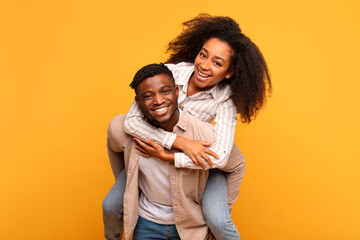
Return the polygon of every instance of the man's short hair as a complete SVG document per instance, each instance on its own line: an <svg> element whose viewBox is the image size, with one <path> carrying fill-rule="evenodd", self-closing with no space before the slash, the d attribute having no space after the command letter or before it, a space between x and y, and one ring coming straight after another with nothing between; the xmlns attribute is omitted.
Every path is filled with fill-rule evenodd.
<svg viewBox="0 0 360 240"><path fill-rule="evenodd" d="M129 86L133 89L134 89L136 94L137 94L137 86L144 80L150 77L152 77L161 74L165 74L169 76L170 76L173 81L175 87L175 81L172 73L168 68L167 66L166 66L162 63L158 64L150 64L143 67L139 70L138 71L135 75L132 82L131 82Z"/></svg>

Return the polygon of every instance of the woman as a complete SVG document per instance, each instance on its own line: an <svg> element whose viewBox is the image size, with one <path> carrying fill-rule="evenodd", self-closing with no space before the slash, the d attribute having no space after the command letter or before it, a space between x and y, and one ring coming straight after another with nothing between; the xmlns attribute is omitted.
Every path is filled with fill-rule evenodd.
<svg viewBox="0 0 360 240"><path fill-rule="evenodd" d="M179 87L179 108L185 108L195 116L204 121L211 122L215 117L214 136L214 141L209 149L209 143L185 139L153 127L144 121L140 110L133 104L128 114L128 118L125 124L125 128L128 133L143 140L147 138L152 139L169 149L175 148L183 151L175 154L175 166L189 168L220 168L226 165L233 145L237 113L242 121L249 124L253 120L265 102L267 92L271 92L271 83L266 63L261 53L254 43L242 33L237 23L229 17L214 17L203 14L183 23L184 28L181 34L169 44L168 49L170 56L167 62L169 68L173 73L176 83ZM202 200L204 215L209 226L216 239L241 239L226 209L219 210L213 207L221 202L227 202L226 193L218 194L220 190L226 190L226 179L224 174L218 171L210 170L209 179ZM144 156L155 155L142 149ZM147 140L147 143L153 144L152 141ZM219 223L223 222L225 226Z"/></svg>

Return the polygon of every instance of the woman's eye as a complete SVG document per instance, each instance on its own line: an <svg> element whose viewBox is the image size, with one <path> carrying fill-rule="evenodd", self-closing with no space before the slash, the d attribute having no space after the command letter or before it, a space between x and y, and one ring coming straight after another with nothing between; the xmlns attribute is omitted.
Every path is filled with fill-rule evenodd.
<svg viewBox="0 0 360 240"><path fill-rule="evenodd" d="M199 55L201 58L205 58L207 56L203 53L199 53Z"/></svg>
<svg viewBox="0 0 360 240"><path fill-rule="evenodd" d="M216 61L213 63L217 66L221 66L221 63Z"/></svg>

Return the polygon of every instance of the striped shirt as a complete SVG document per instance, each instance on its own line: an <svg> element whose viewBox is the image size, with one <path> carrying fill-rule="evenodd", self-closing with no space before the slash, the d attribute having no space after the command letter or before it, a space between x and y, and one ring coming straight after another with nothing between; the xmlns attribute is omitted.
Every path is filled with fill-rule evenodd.
<svg viewBox="0 0 360 240"><path fill-rule="evenodd" d="M217 85L207 90L199 92L189 97L186 97L188 82L194 70L194 65L191 63L180 63L176 64L165 64L172 71L176 84L179 88L178 107L183 110L184 108L194 116L203 121L210 122L215 118L214 135L214 141L211 145L210 149L219 155L219 160L211 156L210 157L216 168L221 168L226 165L233 145L234 139L237 113L235 105L231 98L231 90L229 86L221 88ZM131 135L143 140L147 138L152 139L159 143L165 148L170 149L176 138L175 134L153 126L145 120L145 118L139 107L134 102L131 107L127 116L124 127L126 132ZM184 168L201 169L201 167L197 167L187 155L178 151L175 155L175 167L180 168ZM203 161L207 168L211 168L208 163Z"/></svg>

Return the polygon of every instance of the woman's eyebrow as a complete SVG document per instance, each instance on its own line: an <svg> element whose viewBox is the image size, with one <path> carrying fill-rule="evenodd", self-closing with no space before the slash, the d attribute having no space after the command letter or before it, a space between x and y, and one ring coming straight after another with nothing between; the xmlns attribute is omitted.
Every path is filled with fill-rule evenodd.
<svg viewBox="0 0 360 240"><path fill-rule="evenodd" d="M215 56L215 58L224 62L226 61L222 58L218 56Z"/></svg>
<svg viewBox="0 0 360 240"><path fill-rule="evenodd" d="M215 58L224 62L226 61L222 58L223 57L218 56L215 55ZM202 50L206 52L207 54L208 52L208 50L206 48L202 48Z"/></svg>
<svg viewBox="0 0 360 240"><path fill-rule="evenodd" d="M208 52L208 50L207 49L203 47L202 50L206 52L207 54Z"/></svg>

